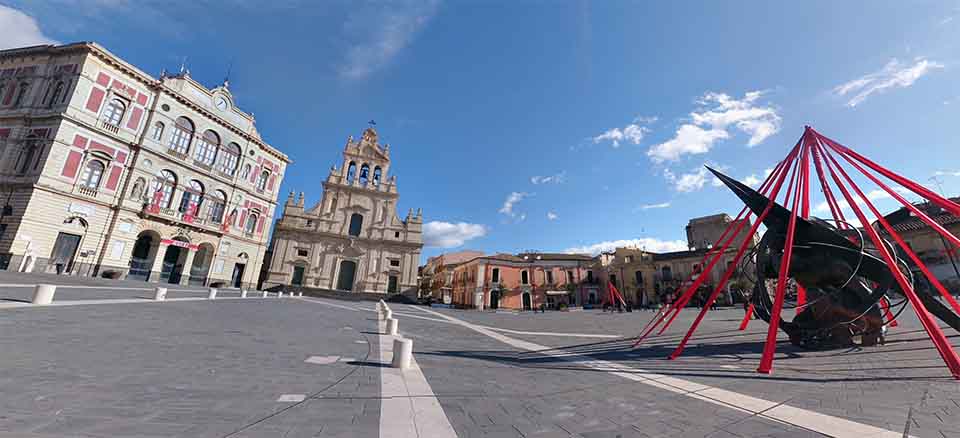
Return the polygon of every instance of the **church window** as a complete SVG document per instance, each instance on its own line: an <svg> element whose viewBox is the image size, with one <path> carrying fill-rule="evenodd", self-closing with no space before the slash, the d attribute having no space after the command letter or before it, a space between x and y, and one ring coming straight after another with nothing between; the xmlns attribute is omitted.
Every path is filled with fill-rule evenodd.
<svg viewBox="0 0 960 438"><path fill-rule="evenodd" d="M374 170L373 177L373 183L375 186L379 186L382 175L382 173L381 169L378 165Z"/></svg>
<svg viewBox="0 0 960 438"><path fill-rule="evenodd" d="M58 99L62 97L62 94L64 90L64 86L65 86L63 81L59 81L54 87L53 93L48 103L48 106L51 107L57 103Z"/></svg>
<svg viewBox="0 0 960 438"><path fill-rule="evenodd" d="M367 164L363 164L361 167L359 176L359 180L360 184L365 185L368 183L369 177L369 167Z"/></svg>
<svg viewBox="0 0 960 438"><path fill-rule="evenodd" d="M525 285L529 284L529 282L528 271L524 270L525 271L521 271L521 284Z"/></svg>
<svg viewBox="0 0 960 438"><path fill-rule="evenodd" d="M399 267L400 265L400 260L392 259L394 260L390 260L390 266L395 267Z"/></svg>
<svg viewBox="0 0 960 438"><path fill-rule="evenodd" d="M400 232L398 231L396 232L395 233L395 238L400 238Z"/></svg>
<svg viewBox="0 0 960 438"><path fill-rule="evenodd" d="M356 171L356 165L354 162L350 162L347 172L347 181L352 182L354 178Z"/></svg>
<svg viewBox="0 0 960 438"><path fill-rule="evenodd" d="M297 248L297 255L300 257L307 257L308 255L308 250L306 249Z"/></svg>
<svg viewBox="0 0 960 438"><path fill-rule="evenodd" d="M354 236L359 236L362 228L363 216L357 213L351 215L349 230L349 235Z"/></svg>

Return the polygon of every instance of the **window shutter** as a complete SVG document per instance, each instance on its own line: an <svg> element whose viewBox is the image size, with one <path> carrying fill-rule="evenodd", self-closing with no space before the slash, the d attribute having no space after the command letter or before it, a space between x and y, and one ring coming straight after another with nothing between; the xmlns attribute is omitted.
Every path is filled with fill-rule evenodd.
<svg viewBox="0 0 960 438"><path fill-rule="evenodd" d="M132 111L130 118L127 125L127 128L136 131L139 126L140 121L143 114L143 110L141 108L135 107Z"/></svg>
<svg viewBox="0 0 960 438"><path fill-rule="evenodd" d="M122 168L118 166L112 166L110 174L106 185L106 189L111 190L116 190L120 177L122 170Z"/></svg>
<svg viewBox="0 0 960 438"><path fill-rule="evenodd" d="M62 171L61 175L67 178L73 179L76 177L78 168L82 159L82 155L80 152L71 150L68 155L66 162Z"/></svg>
<svg viewBox="0 0 960 438"><path fill-rule="evenodd" d="M102 90L97 88L93 88L86 104L86 109L95 113L98 113L105 95L105 92Z"/></svg>

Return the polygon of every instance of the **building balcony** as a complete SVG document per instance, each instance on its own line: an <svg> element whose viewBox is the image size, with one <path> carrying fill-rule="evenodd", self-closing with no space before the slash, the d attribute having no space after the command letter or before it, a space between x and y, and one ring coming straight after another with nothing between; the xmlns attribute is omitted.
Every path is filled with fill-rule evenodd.
<svg viewBox="0 0 960 438"><path fill-rule="evenodd" d="M221 229L221 224L219 220L214 220L208 217L195 216L188 220L185 213L173 208L168 208L162 207L158 209L152 208L150 204L145 204L141 211L141 215L145 217L149 216L177 222L219 233L227 233Z"/></svg>
<svg viewBox="0 0 960 438"><path fill-rule="evenodd" d="M83 185L79 185L75 187L75 192L85 196L96 198L98 194L98 190L95 188L91 188Z"/></svg>
<svg viewBox="0 0 960 438"><path fill-rule="evenodd" d="M114 134L119 134L119 131L120 127L111 123L110 122L105 120L101 120L99 124L100 128L105 130Z"/></svg>
<svg viewBox="0 0 960 438"><path fill-rule="evenodd" d="M167 152L171 155L179 158L183 160L187 159L187 154L185 153L172 148L168 148Z"/></svg>

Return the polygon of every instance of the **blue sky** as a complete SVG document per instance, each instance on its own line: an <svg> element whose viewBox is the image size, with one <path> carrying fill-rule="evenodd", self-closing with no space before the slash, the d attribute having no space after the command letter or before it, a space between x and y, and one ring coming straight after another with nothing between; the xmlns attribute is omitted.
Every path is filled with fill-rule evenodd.
<svg viewBox="0 0 960 438"><path fill-rule="evenodd" d="M310 203L320 198L322 177L338 159L347 135L358 136L372 118L382 138L389 143L401 193L400 209L423 208L429 236L425 256L466 247L492 252L579 250L593 252L630 241L656 251L681 247L688 218L720 212L736 214L742 204L699 169L708 162L739 179L759 178L792 147L806 124L913 179L953 195L960 193L960 141L955 129L960 121L960 1L833 2L698 2L462 1L324 2L182 1L64 0L0 1L0 40L3 47L40 42L94 40L151 74L176 69L185 57L193 77L210 86L218 85L232 64L231 87L241 107L254 113L263 137L293 158L282 189L306 192ZM895 207L890 198L875 201L884 211Z"/></svg>

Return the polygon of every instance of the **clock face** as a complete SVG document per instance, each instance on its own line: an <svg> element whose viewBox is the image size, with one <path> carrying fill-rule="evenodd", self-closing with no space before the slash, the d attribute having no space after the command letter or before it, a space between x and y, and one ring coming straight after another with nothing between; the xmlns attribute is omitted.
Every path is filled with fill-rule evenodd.
<svg viewBox="0 0 960 438"><path fill-rule="evenodd" d="M220 110L226 110L228 104L225 98L221 96L215 99L215 106Z"/></svg>

